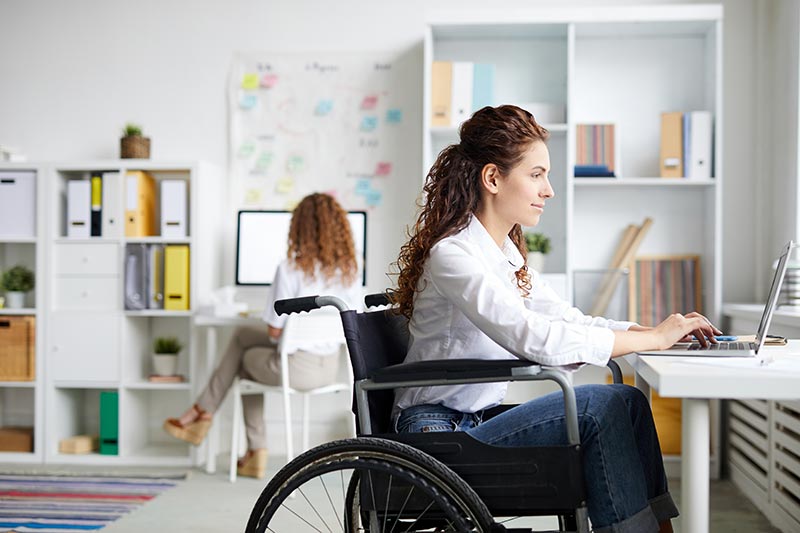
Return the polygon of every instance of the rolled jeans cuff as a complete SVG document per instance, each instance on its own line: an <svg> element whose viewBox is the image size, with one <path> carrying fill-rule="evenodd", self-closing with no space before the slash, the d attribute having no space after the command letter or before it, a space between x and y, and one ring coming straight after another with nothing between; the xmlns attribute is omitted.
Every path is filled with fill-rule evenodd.
<svg viewBox="0 0 800 533"><path fill-rule="evenodd" d="M596 533L655 533L659 531L659 524L654 515L650 506L647 506L636 514L622 521L605 527L595 528L592 530Z"/></svg>
<svg viewBox="0 0 800 533"><path fill-rule="evenodd" d="M650 508L652 511L658 523L677 517L679 515L679 511L672 498L670 492L665 492L665 493L654 498L649 501Z"/></svg>

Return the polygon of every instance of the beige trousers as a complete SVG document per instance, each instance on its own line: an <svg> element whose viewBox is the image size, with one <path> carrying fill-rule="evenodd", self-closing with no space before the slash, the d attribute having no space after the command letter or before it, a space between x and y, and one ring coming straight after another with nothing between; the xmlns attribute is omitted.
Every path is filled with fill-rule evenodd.
<svg viewBox="0 0 800 533"><path fill-rule="evenodd" d="M279 386L281 378L280 359L277 349L269 337L266 328L242 327L236 329L222 359L196 402L199 407L212 413L216 412L233 383L235 377L246 379L269 385ZM318 355L302 351L298 351L288 356L290 387L299 390L308 390L333 383L338 375L340 358L336 355ZM244 416L249 449L267 448L263 412L263 395L244 395L242 399Z"/></svg>

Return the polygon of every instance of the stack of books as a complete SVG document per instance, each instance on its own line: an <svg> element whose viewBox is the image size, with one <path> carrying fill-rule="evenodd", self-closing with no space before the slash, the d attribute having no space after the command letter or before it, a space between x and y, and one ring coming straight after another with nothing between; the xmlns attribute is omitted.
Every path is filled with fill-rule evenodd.
<svg viewBox="0 0 800 533"><path fill-rule="evenodd" d="M576 131L576 161L574 177L616 177L616 159L615 128L614 124L578 124Z"/></svg>

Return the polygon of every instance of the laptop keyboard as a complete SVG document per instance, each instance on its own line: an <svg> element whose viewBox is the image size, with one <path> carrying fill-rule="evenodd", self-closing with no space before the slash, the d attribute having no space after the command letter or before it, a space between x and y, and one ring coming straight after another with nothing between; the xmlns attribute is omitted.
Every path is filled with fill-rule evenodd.
<svg viewBox="0 0 800 533"><path fill-rule="evenodd" d="M753 349L752 343L740 342L720 342L716 344L709 344L704 347L697 344L693 344L688 347L689 350L746 350Z"/></svg>

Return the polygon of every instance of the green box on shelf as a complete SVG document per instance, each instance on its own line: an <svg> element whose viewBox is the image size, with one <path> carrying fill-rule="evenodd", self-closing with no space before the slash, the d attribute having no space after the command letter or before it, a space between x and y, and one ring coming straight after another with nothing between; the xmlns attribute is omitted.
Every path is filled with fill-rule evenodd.
<svg viewBox="0 0 800 533"><path fill-rule="evenodd" d="M106 455L118 455L118 392L114 391L104 391L100 393L100 407L99 412L100 416L99 427L99 453Z"/></svg>

